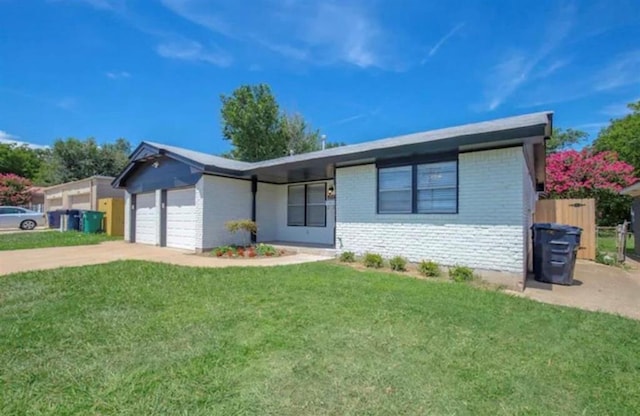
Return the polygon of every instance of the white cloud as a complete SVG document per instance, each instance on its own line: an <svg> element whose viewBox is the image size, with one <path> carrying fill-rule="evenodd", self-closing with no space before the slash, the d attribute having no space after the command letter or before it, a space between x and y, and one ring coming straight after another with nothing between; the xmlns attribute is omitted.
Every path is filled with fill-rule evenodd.
<svg viewBox="0 0 640 416"><path fill-rule="evenodd" d="M105 73L105 76L109 78L114 80L130 78L131 76L130 72L124 71L110 71Z"/></svg>
<svg viewBox="0 0 640 416"><path fill-rule="evenodd" d="M66 110L70 110L68 111L74 110L77 104L77 100L73 97L65 97L55 101L54 104L57 107Z"/></svg>
<svg viewBox="0 0 640 416"><path fill-rule="evenodd" d="M0 143L7 144L15 144L20 146L25 145L30 148L35 149L41 149L46 148L49 146L44 146L31 143L19 140L17 140L21 137L10 134L5 131L0 130Z"/></svg>
<svg viewBox="0 0 640 416"><path fill-rule="evenodd" d="M596 91L604 91L626 86L640 83L640 50L636 50L618 56L600 72L596 76L594 80Z"/></svg>
<svg viewBox="0 0 640 416"><path fill-rule="evenodd" d="M546 29L542 34L538 47L532 52L525 51L518 49L505 54L502 60L489 71L485 80L485 92L486 102L478 108L491 111L499 107L519 89L532 79L541 79L549 76L565 65L563 60L557 60L549 64L545 64L548 58L562 43L569 34L574 25L574 8L565 8L558 13L556 18L545 25Z"/></svg>
<svg viewBox="0 0 640 416"><path fill-rule="evenodd" d="M608 116L612 118L617 118L625 116L633 111L628 107L629 103L640 101L640 97L636 97L635 99L630 99L623 102L613 103L604 107L600 112L600 113Z"/></svg>
<svg viewBox="0 0 640 416"><path fill-rule="evenodd" d="M156 52L161 56L167 58L183 60L196 62L199 61L222 67L228 66L232 63L232 59L230 55L218 48L214 50L205 48L201 43L191 40L174 40L161 43L156 47Z"/></svg>
<svg viewBox="0 0 640 416"><path fill-rule="evenodd" d="M435 45L428 51L428 56L421 61L421 64L425 64L428 58L434 56L443 45L454 35L461 29L464 27L465 23L464 22L458 24L455 26L441 38L437 41Z"/></svg>
<svg viewBox="0 0 640 416"><path fill-rule="evenodd" d="M323 65L345 63L363 68L376 67L391 69L398 67L397 59L392 59L391 53L398 49L390 46L390 36L372 15L372 8L369 4L362 6L352 2L337 2L333 1L309 2L282 1L278 2L263 0L252 5L252 13L248 13L244 4L223 1L205 2L190 0L163 0L162 4L177 15L214 33L247 44L251 47L259 47L289 59Z"/></svg>

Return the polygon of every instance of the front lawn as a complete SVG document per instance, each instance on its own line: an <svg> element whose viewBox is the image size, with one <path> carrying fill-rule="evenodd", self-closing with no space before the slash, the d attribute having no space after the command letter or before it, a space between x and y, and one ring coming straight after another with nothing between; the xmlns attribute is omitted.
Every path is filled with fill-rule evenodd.
<svg viewBox="0 0 640 416"><path fill-rule="evenodd" d="M52 247L65 246L88 245L98 244L102 242L111 240L122 239L122 237L110 237L105 234L86 234L74 231L61 232L53 230L51 231L27 231L14 233L0 234L0 250L13 250Z"/></svg>
<svg viewBox="0 0 640 416"><path fill-rule="evenodd" d="M375 271L362 272L336 264L321 263L269 268L200 269L130 261L96 266L17 274L0 278L0 414L178 414L203 415L254 414L295 415L318 414L441 414L454 415L515 414L610 415L640 414L640 322L611 315L552 306L462 284L421 280Z"/></svg>

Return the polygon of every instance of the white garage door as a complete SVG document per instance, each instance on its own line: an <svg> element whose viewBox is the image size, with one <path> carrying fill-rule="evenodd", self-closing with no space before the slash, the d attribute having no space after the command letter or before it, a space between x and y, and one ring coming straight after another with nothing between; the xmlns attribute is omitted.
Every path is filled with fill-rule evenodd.
<svg viewBox="0 0 640 416"><path fill-rule="evenodd" d="M136 208L135 231L135 242L139 243L155 245L158 241L157 234L158 230L157 217L158 219L157 208L155 204L155 192L149 193L136 194Z"/></svg>
<svg viewBox="0 0 640 416"><path fill-rule="evenodd" d="M69 197L70 203L70 209L91 210L90 194L81 194L79 195L73 195Z"/></svg>
<svg viewBox="0 0 640 416"><path fill-rule="evenodd" d="M180 248L192 250L195 249L196 212L195 207L195 188L192 187L183 189L167 191L166 226L166 243L167 247Z"/></svg>

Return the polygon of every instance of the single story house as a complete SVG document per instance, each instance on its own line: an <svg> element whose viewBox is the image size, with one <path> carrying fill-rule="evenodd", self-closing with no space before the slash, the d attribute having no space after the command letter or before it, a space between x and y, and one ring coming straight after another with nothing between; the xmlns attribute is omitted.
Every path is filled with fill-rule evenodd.
<svg viewBox="0 0 640 416"><path fill-rule="evenodd" d="M523 284L531 251L530 234L538 191L545 189L545 141L552 132L552 112L537 113L412 134L252 163L243 162L152 142L142 142L131 155L129 164L113 182L113 186L125 190L125 241L201 251L242 241L225 229L225 221L251 218L258 224L257 241L313 245L335 248L337 252L352 251L356 253L375 252L387 257L402 255L412 261L431 259L445 265L464 265L477 269L508 273L517 284Z"/></svg>
<svg viewBox="0 0 640 416"><path fill-rule="evenodd" d="M635 241L635 253L640 255L640 182L638 182L626 188L621 191L621 194L633 196L632 209L632 222L631 226Z"/></svg>
<svg viewBox="0 0 640 416"><path fill-rule="evenodd" d="M44 197L44 211L46 212L58 209L69 209L98 210L98 200L102 198L124 198L124 191L121 189L115 189L110 185L114 178L109 176L94 176L84 179L51 186L43 189Z"/></svg>

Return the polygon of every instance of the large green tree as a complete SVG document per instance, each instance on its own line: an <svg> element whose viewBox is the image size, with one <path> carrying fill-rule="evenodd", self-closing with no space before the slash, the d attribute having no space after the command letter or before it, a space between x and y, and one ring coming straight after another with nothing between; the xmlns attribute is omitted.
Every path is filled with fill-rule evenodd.
<svg viewBox="0 0 640 416"><path fill-rule="evenodd" d="M586 132L579 130L569 128L565 130L561 128L554 128L551 137L546 144L546 148L547 154L554 153L568 148L572 145L579 144L586 139L588 135Z"/></svg>
<svg viewBox="0 0 640 416"><path fill-rule="evenodd" d="M69 138L65 140L59 139L55 141L37 178L37 183L49 185L77 180L96 175L115 176L126 166L128 155L132 149L127 139L119 139L114 143L106 143L99 145L93 137L85 140L81 140L74 138Z"/></svg>
<svg viewBox="0 0 640 416"><path fill-rule="evenodd" d="M601 130L594 144L595 151L613 151L617 153L620 159L634 166L636 174L640 174L640 101L628 104L631 113L623 117L617 119L611 120L609 126Z"/></svg>
<svg viewBox="0 0 640 416"><path fill-rule="evenodd" d="M41 167L43 158L47 151L43 149L33 149L25 145L0 143L0 174L6 173L10 173L33 180L36 176Z"/></svg>
<svg viewBox="0 0 640 416"><path fill-rule="evenodd" d="M221 95L222 105L221 111L223 134L224 138L232 143L232 150L225 156L239 160L252 162L276 158L292 154L297 154L320 150L322 145L320 131L311 127L299 113L288 114L281 110L269 86L264 84L258 85L245 85L238 88L229 96ZM342 143L334 143L328 142L325 147L329 148L342 145Z"/></svg>
<svg viewBox="0 0 640 416"><path fill-rule="evenodd" d="M287 146L286 137L280 133L280 112L278 104L268 85L264 84L254 85L244 85L238 88L229 96L221 95L222 106L221 110L223 137L232 143L233 148L228 155L237 160L252 162L285 156L287 152Z"/></svg>

